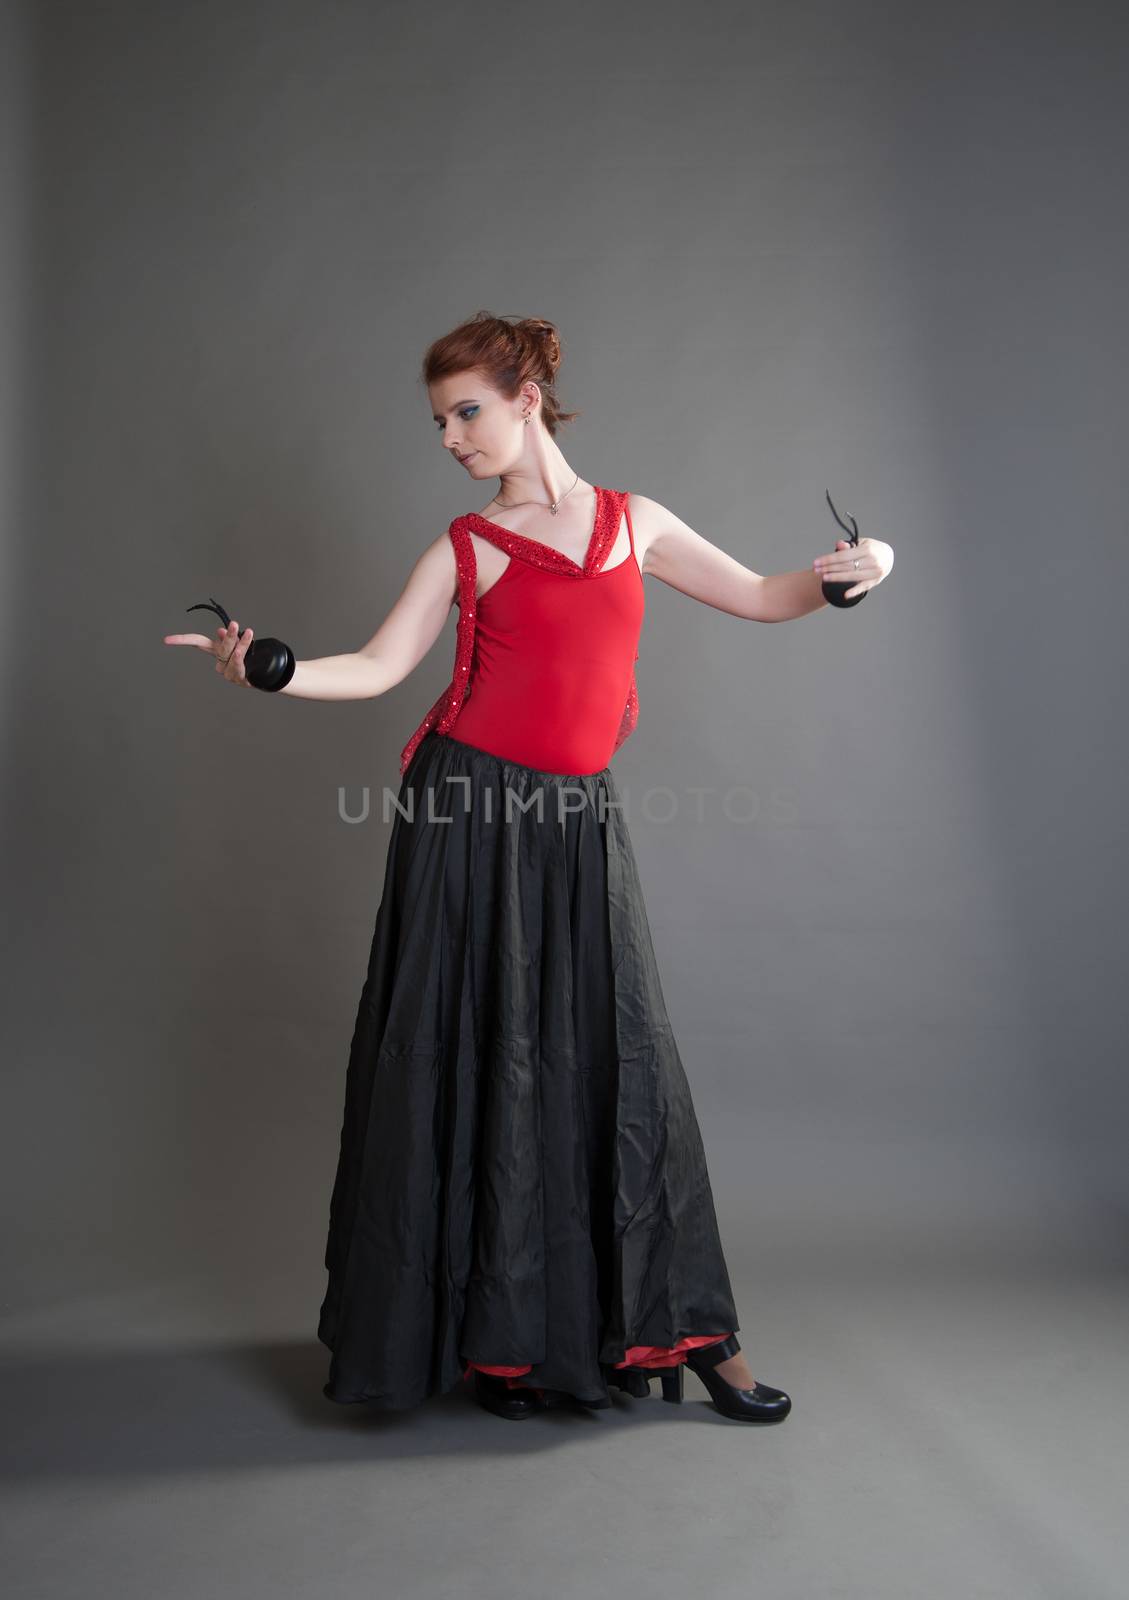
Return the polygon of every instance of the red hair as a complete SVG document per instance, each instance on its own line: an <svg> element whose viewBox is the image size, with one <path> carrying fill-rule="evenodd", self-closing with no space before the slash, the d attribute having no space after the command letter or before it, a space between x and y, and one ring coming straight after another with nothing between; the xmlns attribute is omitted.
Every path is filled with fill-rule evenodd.
<svg viewBox="0 0 1129 1600"><path fill-rule="evenodd" d="M543 422L551 436L555 436L559 423L574 420L580 413L562 411L554 389L554 379L561 360L561 342L554 324L539 318L509 318L481 310L430 345L422 363L422 380L428 385L456 373L477 368L506 399L516 399L524 382L533 381L541 392Z"/></svg>

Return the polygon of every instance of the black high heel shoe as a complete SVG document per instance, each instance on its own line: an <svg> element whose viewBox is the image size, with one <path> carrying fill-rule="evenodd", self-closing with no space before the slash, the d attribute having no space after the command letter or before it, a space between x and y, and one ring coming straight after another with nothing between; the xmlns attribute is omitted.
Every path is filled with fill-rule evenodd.
<svg viewBox="0 0 1129 1600"><path fill-rule="evenodd" d="M474 1375L476 1398L483 1407L494 1414L510 1420L520 1420L545 1409L545 1402L540 1390L527 1387L510 1388L504 1376L481 1372L475 1368Z"/></svg>
<svg viewBox="0 0 1129 1600"><path fill-rule="evenodd" d="M737 1354L742 1349L735 1334L730 1334L724 1341L691 1350L685 1361L705 1385L717 1410L726 1417L741 1421L774 1422L783 1420L791 1409L791 1400L787 1393L757 1381L752 1389L741 1389L730 1383L714 1370L718 1364ZM666 1391L666 1380L664 1376L664 1399L671 1398ZM681 1399L681 1383L679 1374L678 1388Z"/></svg>
<svg viewBox="0 0 1129 1600"><path fill-rule="evenodd" d="M718 1364L737 1354L741 1348L735 1334L730 1334L724 1341L690 1350L684 1362L668 1367L632 1368L617 1369L630 1380L636 1375L661 1378L663 1401L681 1403L683 1396L683 1365L689 1366L705 1385L717 1410L723 1415L734 1420L764 1422L782 1421L791 1410L791 1398L783 1391L758 1382L752 1389L741 1389L731 1384L714 1370ZM638 1393L633 1387L629 1392Z"/></svg>

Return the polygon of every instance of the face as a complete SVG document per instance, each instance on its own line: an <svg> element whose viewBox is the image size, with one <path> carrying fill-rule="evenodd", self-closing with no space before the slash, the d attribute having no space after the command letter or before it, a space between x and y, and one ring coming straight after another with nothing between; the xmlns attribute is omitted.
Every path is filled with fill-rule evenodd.
<svg viewBox="0 0 1129 1600"><path fill-rule="evenodd" d="M509 468L520 455L526 430L522 414L531 407L529 397L521 393L513 400L508 400L489 384L479 372L472 370L443 378L429 386L429 399L433 409L433 422L443 447L470 478L496 476Z"/></svg>

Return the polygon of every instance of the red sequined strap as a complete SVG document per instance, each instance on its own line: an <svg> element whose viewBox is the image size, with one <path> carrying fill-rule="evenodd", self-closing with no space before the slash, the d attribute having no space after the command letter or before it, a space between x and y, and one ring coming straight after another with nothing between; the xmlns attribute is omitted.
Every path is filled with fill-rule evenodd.
<svg viewBox="0 0 1129 1600"><path fill-rule="evenodd" d="M439 733L448 732L458 716L467 690L473 660L477 606L477 564L470 532L475 532L508 553L543 569L585 576L599 572L615 542L628 492L597 489L597 509L593 532L583 567L550 545L501 527L476 513L467 513L453 520L448 529L456 559L459 614L457 626L455 663L452 678L404 747L400 761L400 774L404 775L422 738L433 726ZM613 750L613 754L635 728L639 714L634 666L629 691Z"/></svg>
<svg viewBox="0 0 1129 1600"><path fill-rule="evenodd" d="M477 513L467 513L459 520L477 534L504 551L544 570L588 576L599 572L616 541L625 506L626 492L597 489L597 507L592 534L583 564L579 564L559 550L534 538L503 527Z"/></svg>
<svg viewBox="0 0 1129 1600"><path fill-rule="evenodd" d="M461 707L469 677L474 645L477 602L477 564L472 541L465 525L465 518L455 518L447 530L454 549L457 573L457 600L459 611L456 634L456 656L452 679L432 706L401 752L400 775L405 772L422 738L434 726L441 732L449 731Z"/></svg>

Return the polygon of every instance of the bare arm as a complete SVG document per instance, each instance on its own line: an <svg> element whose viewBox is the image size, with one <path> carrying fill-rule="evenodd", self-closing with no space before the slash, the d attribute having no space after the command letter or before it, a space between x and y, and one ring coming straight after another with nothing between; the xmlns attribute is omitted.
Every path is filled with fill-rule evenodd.
<svg viewBox="0 0 1129 1600"><path fill-rule="evenodd" d="M797 618L826 607L820 575L813 571L794 571L765 576L746 566L696 532L663 505L642 495L631 493L630 502L637 552L642 548L641 569L674 588L717 609L748 620L776 622Z"/></svg>
<svg viewBox="0 0 1129 1600"><path fill-rule="evenodd" d="M424 550L413 567L402 592L373 636L355 652L299 661L290 682L279 693L300 698L332 701L375 698L404 680L430 650L442 630L457 593L457 573L451 538L445 533Z"/></svg>

